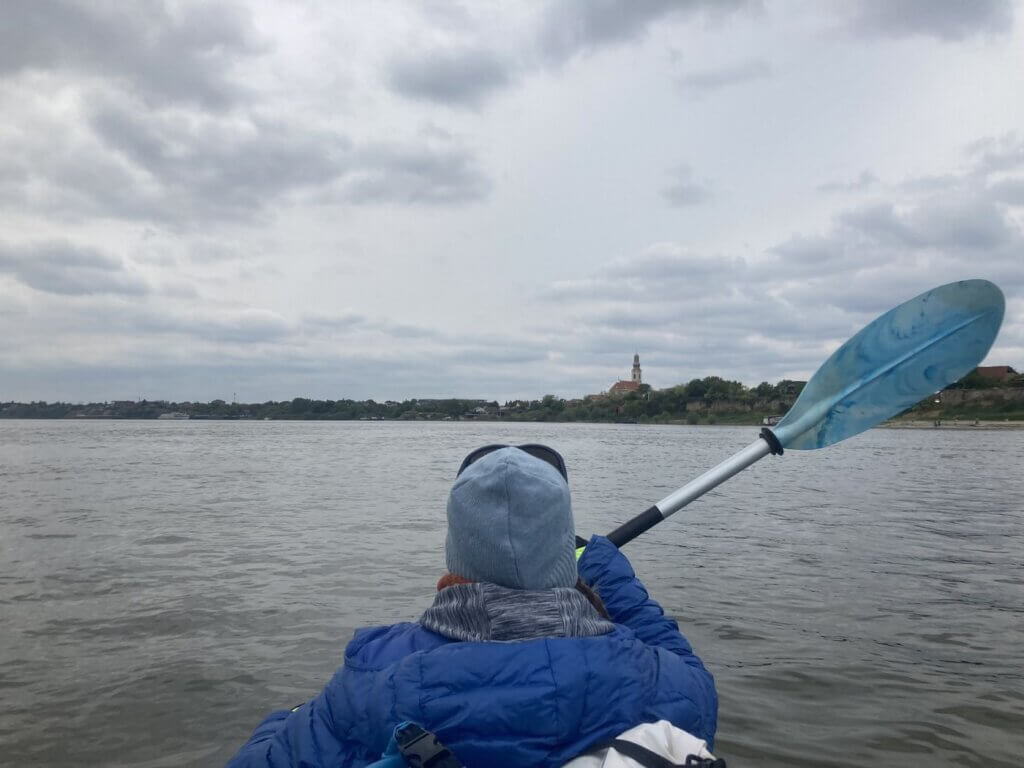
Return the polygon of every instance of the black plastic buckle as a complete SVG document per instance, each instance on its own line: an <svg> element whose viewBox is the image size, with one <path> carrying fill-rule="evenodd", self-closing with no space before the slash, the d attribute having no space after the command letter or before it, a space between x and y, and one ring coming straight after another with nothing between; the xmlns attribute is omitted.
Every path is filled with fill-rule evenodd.
<svg viewBox="0 0 1024 768"><path fill-rule="evenodd" d="M410 723L395 731L396 743L400 752L405 759L408 765L414 768L462 768L461 764L451 751L442 744L433 733L414 723Z"/></svg>
<svg viewBox="0 0 1024 768"><path fill-rule="evenodd" d="M695 755L689 755L683 764L684 768L727 768L725 760L721 758L701 758Z"/></svg>

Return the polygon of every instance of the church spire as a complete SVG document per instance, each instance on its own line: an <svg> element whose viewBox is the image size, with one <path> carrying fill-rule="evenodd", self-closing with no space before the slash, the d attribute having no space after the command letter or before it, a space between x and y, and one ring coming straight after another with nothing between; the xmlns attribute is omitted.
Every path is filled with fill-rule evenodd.
<svg viewBox="0 0 1024 768"><path fill-rule="evenodd" d="M638 353L635 353L633 358L632 375L631 380L638 385L642 383L641 370Z"/></svg>

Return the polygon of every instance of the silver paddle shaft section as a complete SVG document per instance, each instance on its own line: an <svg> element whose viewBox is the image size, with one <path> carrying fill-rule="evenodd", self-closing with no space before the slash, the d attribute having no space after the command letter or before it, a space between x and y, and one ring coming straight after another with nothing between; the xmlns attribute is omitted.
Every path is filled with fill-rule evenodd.
<svg viewBox="0 0 1024 768"><path fill-rule="evenodd" d="M662 500L635 517L627 521L608 534L607 538L616 546L620 547L638 536L705 493L770 453L783 454L782 445L771 430L763 428L759 439L744 449Z"/></svg>
<svg viewBox="0 0 1024 768"><path fill-rule="evenodd" d="M685 506L767 455L771 452L771 447L765 439L759 437L756 441L655 504L663 519L667 518Z"/></svg>

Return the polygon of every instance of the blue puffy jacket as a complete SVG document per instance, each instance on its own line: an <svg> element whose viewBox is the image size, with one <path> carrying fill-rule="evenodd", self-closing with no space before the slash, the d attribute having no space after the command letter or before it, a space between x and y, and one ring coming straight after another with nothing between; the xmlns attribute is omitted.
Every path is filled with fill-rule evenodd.
<svg viewBox="0 0 1024 768"><path fill-rule="evenodd" d="M580 577L596 588L617 627L610 633L596 636L547 638L517 642L464 642L451 640L412 622L358 631L346 650L343 666L318 696L295 711L276 712L262 722L228 767L258 766L276 768L363 766L380 758L397 723L411 720L432 731L468 766L558 766L635 725L665 719L711 743L716 729L717 698L712 678L671 619L651 600L625 557L606 538L594 536L579 563Z"/></svg>

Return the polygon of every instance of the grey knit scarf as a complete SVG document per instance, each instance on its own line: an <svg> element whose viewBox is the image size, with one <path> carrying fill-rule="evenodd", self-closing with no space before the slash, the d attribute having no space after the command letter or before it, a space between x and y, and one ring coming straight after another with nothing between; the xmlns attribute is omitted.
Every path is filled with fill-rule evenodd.
<svg viewBox="0 0 1024 768"><path fill-rule="evenodd" d="M453 639L465 641L495 641L504 642L530 640L545 637L574 637L600 635L613 631L614 625L600 616L584 595L574 588L557 588L542 590L527 590L511 589L488 583L455 584L439 591L432 606L423 614L420 623L429 630Z"/></svg>

